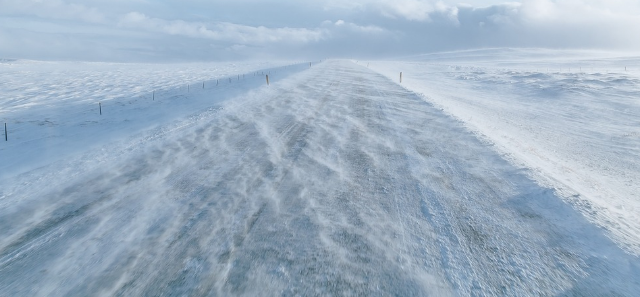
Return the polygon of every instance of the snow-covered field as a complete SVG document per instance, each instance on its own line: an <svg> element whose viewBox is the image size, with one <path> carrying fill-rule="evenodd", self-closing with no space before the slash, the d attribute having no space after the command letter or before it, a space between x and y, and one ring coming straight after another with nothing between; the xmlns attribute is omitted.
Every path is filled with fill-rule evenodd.
<svg viewBox="0 0 640 297"><path fill-rule="evenodd" d="M86 150L90 147L108 142L144 129L160 125L200 110L248 89L265 83L265 76L256 74L271 74L272 80L286 76L293 68L282 67L292 62L249 63L131 64L109 63L55 62L0 60L0 126L7 122L10 141L0 145L0 177L21 172L55 161L61 157ZM103 112L100 117L100 104ZM300 63L297 69L303 69Z"/></svg>
<svg viewBox="0 0 640 297"><path fill-rule="evenodd" d="M309 68L308 64L270 69L271 86L266 87L263 75L248 77L213 87L210 81L192 91L178 82L154 100L143 90L105 101L101 118L97 106L72 113L51 97L52 109L37 105L1 114L23 129L10 131L10 141L0 145L3 174L0 178L0 296L164 295L246 295L475 296L636 295L640 290L640 259L635 251L635 222L625 220L639 213L627 207L614 222L600 221L609 204L597 209L593 198L548 170L554 164L532 163L527 154L518 155L499 139L503 128L512 141L528 141L529 151L553 161L561 158L541 150L557 142L556 152L567 154L569 139L589 149L589 140L602 131L621 133L625 117L551 129L569 120L568 113L580 110L569 88L553 80L570 74L538 74L551 90L542 99L558 105L556 115L533 100L536 89L514 74L535 61L497 62L487 58L447 61L421 57L421 61L355 63L332 59ZM627 159L625 170L637 178L637 139L593 143L612 146ZM631 99L638 84L631 70L624 90L614 90L630 119L638 120L637 104ZM518 126L493 121L493 135L472 123L502 120L490 111L523 125L537 123L543 132L518 135ZM570 164L592 164L611 153L608 146L585 153L593 162L580 163L573 157ZM593 97L579 115L588 116L600 112ZM616 197L634 207L633 195ZM399 70L405 72L402 86L396 82ZM51 158L38 158L40 152L53 151ZM18 119L19 113L44 124ZM561 136L556 142L535 140ZM517 105L528 103L516 117ZM82 78L69 75L72 82Z"/></svg>
<svg viewBox="0 0 640 297"><path fill-rule="evenodd" d="M601 227L621 246L632 254L640 255L640 56L636 55L579 51L558 51L526 49L496 49L433 54L407 58L402 61L372 62L369 66L395 81L399 81L399 72L403 72L403 86L422 95L427 100L464 123L468 127L495 145L515 164L532 170L533 177L543 185L557 189L561 195L587 218Z"/></svg>

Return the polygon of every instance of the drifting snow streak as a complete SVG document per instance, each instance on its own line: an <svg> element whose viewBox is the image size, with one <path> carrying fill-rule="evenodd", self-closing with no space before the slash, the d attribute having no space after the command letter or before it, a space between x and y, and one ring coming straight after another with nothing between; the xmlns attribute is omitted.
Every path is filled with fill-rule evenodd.
<svg viewBox="0 0 640 297"><path fill-rule="evenodd" d="M0 219L0 292L9 295L84 295L99 294L133 296L182 295L397 295L401 296L611 294L631 295L640 290L638 258L626 254L547 189L541 188L436 108L367 69L348 62L332 61L320 64L300 76L225 103L222 110L203 114L197 123L118 152L113 149L109 168L88 169L81 177L42 190L22 189L6 199Z"/></svg>

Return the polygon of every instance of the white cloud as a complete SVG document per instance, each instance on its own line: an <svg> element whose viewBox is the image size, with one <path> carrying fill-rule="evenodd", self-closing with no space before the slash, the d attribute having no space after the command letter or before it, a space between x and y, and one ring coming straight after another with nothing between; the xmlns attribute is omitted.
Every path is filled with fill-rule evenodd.
<svg viewBox="0 0 640 297"><path fill-rule="evenodd" d="M429 15L434 12L440 10L445 6L441 1L423 0L396 0L392 1L384 0L354 0L350 1L330 0L325 2L325 8L328 9L351 10L358 10L363 11L372 10L388 18L399 18L414 21L425 21L429 20Z"/></svg>
<svg viewBox="0 0 640 297"><path fill-rule="evenodd" d="M330 21L326 21L322 23L322 28L326 29L326 34L331 34L331 32L344 31L361 34L369 34L378 35L392 33L380 27L371 25L364 26L342 20L339 20L335 22Z"/></svg>
<svg viewBox="0 0 640 297"><path fill-rule="evenodd" d="M46 18L70 20L78 20L91 23L102 23L106 21L106 16L97 9L92 7L85 6L84 4L75 3L71 3L59 0L0 0L0 15L28 15Z"/></svg>
<svg viewBox="0 0 640 297"><path fill-rule="evenodd" d="M408 20L417 21L424 21L429 19L429 15L436 10L436 6L431 1L419 0L398 0L394 1L376 1L376 5L378 5L383 14L388 16L395 17L395 16L402 17Z"/></svg>
<svg viewBox="0 0 640 297"><path fill-rule="evenodd" d="M464 49L483 47L547 47L640 50L640 9L640 0L524 0L508 2L487 0L473 0L471 4L458 4L460 0L307 0L303 3L295 0L164 0L160 1L138 0L0 0L0 53L5 57L84 59L122 58L131 59L197 59L212 57L249 57L254 53L290 56L294 54L324 57L334 55L351 56L390 56L423 53L430 51Z"/></svg>
<svg viewBox="0 0 640 297"><path fill-rule="evenodd" d="M122 17L118 24L122 27L134 29L141 29L173 35L180 35L195 38L201 38L242 43L259 44L279 42L298 43L316 42L322 40L326 34L324 31L316 29L296 28L282 27L284 28L269 28L262 26L255 27L224 22L212 24L206 24L198 22L189 22L181 20L167 20L156 18L152 18L138 12L131 12Z"/></svg>

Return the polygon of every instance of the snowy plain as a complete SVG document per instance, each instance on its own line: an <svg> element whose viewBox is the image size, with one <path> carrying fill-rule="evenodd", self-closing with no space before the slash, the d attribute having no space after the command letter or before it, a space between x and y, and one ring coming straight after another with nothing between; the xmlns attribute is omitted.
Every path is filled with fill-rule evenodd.
<svg viewBox="0 0 640 297"><path fill-rule="evenodd" d="M152 127L200 110L264 82L264 75L273 72L271 79L277 79L276 69L293 62L212 63L137 64L133 63L59 62L19 60L1 60L0 65L0 93L3 101L0 107L0 121L7 124L11 141L2 145L3 154L0 158L0 176L26 171L51 162L61 157L86 150L89 146L103 144L110 140ZM105 115L100 117L100 107Z"/></svg>
<svg viewBox="0 0 640 297"><path fill-rule="evenodd" d="M371 63L371 68L399 82L399 71L403 72L403 86L422 95L429 101L464 123L469 128L501 150L515 165L531 169L533 177L543 185L554 188L571 204L590 220L602 228L625 249L636 256L640 255L640 56L631 54L589 51L568 51L533 49L489 49L421 55L400 61L377 62Z"/></svg>
<svg viewBox="0 0 640 297"><path fill-rule="evenodd" d="M463 64L433 61L423 60L362 63L332 59L309 68L308 63L262 70L247 69L246 78L213 87L214 79L201 83L207 75L194 78L195 91L178 82L154 101L147 91L119 95L105 103L101 118L96 105L78 113L64 107L39 108L37 103L1 114L24 129L13 130L17 141L0 145L4 166L0 181L0 295L58 296L115 295L192 295L211 296L244 295L490 296L609 295L633 296L640 291L640 260L634 252L633 237L616 236L581 208L539 177L558 178L505 153L506 148L453 111L459 110L441 103L455 94L475 96L473 79L457 78L464 67L494 68L495 62L485 57ZM509 104L499 100L504 79L497 70L495 84L485 83L486 100L479 104L508 110ZM52 148L52 159L33 160L41 151L29 147ZM397 83L397 68L407 69L402 86ZM556 119L543 112L540 125ZM493 119L479 107L475 116ZM264 73L271 73L271 86L265 86ZM517 100L525 89L520 85L513 95ZM620 150L632 160L634 151ZM19 120L19 111L33 121ZM435 84L424 85L425 77L439 83ZM47 115L53 120L39 126ZM83 80L69 74L71 82ZM627 85L634 93L634 82Z"/></svg>

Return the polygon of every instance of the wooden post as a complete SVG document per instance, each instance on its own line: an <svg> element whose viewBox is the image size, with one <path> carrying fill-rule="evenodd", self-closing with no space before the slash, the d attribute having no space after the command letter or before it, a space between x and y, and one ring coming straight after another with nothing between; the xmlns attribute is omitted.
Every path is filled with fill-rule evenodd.
<svg viewBox="0 0 640 297"><path fill-rule="evenodd" d="M400 83L402 83L402 72L400 72Z"/></svg>
<svg viewBox="0 0 640 297"><path fill-rule="evenodd" d="M269 77L270 76L266 75L266 80L268 86L269 84Z"/></svg>
<svg viewBox="0 0 640 297"><path fill-rule="evenodd" d="M7 125L5 122L4 126L5 130L5 141L8 141Z"/></svg>
<svg viewBox="0 0 640 297"><path fill-rule="evenodd" d="M99 111L100 115L102 115L101 108L101 104L99 101Z"/></svg>

